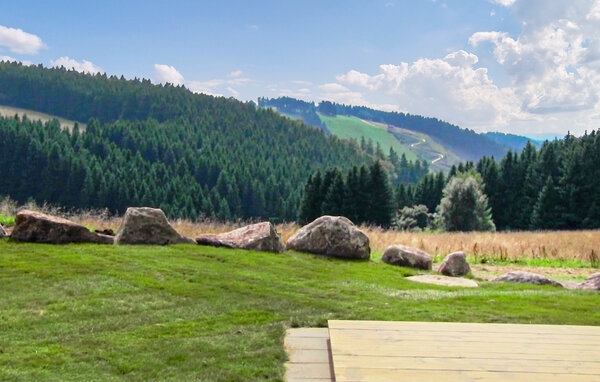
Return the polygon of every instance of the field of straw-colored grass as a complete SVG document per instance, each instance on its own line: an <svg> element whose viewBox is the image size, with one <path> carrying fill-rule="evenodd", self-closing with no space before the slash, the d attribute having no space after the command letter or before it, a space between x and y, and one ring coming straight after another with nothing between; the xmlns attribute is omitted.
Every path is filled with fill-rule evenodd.
<svg viewBox="0 0 600 382"><path fill-rule="evenodd" d="M523 259L560 260L578 260L590 262L592 266L600 267L600 230L573 231L523 232L482 232L448 233L391 231L373 227L359 227L369 236L374 259L379 257L389 245L402 244L422 249L435 256L438 262L448 253L462 250L476 262L485 262L486 260L507 261ZM29 208L41 210L47 213L65 216L92 229L113 229L116 233L121 223L120 217L110 217L103 211L80 212L74 215L66 214L61 210L46 206L27 205L20 208ZM186 220L176 220L171 223L181 234L193 238L202 233L222 233L243 226L245 222L225 223L208 221L200 222L193 222ZM277 225L277 229L285 243L299 228L298 224L289 223ZM0 202L0 212L8 215L16 213L16 204L6 199Z"/></svg>

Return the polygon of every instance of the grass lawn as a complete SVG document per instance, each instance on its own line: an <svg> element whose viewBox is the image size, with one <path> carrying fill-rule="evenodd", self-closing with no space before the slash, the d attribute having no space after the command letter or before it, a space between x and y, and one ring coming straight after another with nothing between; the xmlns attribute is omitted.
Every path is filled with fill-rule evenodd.
<svg viewBox="0 0 600 382"><path fill-rule="evenodd" d="M356 117L343 116L339 115L332 117L323 115L319 113L319 117L327 126L332 133L342 138L355 139L360 143L360 139L364 136L366 140L372 139L374 145L379 142L385 154L389 154L390 147L394 148L398 155L405 154L408 160L416 160L417 156L404 145L392 134L388 132L385 128L369 124Z"/></svg>
<svg viewBox="0 0 600 382"><path fill-rule="evenodd" d="M600 325L600 296L597 292L483 282L479 289L463 289L429 286L404 280L402 276L416 272L378 262L350 262L291 252L274 254L186 245L163 247L149 246L53 245L23 244L0 240L0 381L117 381L210 381L283 380L285 357L282 342L285 328L293 326L325 326L329 319L399 320Z"/></svg>

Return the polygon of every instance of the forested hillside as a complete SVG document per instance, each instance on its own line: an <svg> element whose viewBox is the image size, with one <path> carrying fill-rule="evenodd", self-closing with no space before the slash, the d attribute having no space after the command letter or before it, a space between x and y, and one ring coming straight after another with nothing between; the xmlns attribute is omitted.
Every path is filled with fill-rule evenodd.
<svg viewBox="0 0 600 382"><path fill-rule="evenodd" d="M46 69L40 66L25 66L15 63L0 63L0 103L39 111L88 123L84 132L77 129L72 133L61 130L56 122L45 124L12 118L0 119L0 193L22 202L28 199L79 208L108 208L114 212L123 212L125 207L133 205L160 206L171 216L194 218L213 215L223 219L260 217L292 220L296 218L305 181L314 170L335 165L343 168L372 162L373 156L365 153L354 143L329 136L298 121L291 121L270 110L259 109L236 100L194 94L182 87L152 85L148 80L130 80L102 75L88 75L62 69Z"/></svg>
<svg viewBox="0 0 600 382"><path fill-rule="evenodd" d="M366 120L404 128L410 130L426 134L442 143L459 156L468 160L477 160L485 156L493 156L501 159L506 153L508 148L504 145L496 142L483 135L467 129L463 129L459 127L437 119L403 113L381 111L362 106L350 106L324 101L315 106L314 104L291 99L287 96L275 99L259 98L259 107L273 107L283 111L292 105L297 114L301 114L300 109L304 108L303 114L312 115L310 120L314 120L313 114L318 117L315 112L328 116L342 115L352 116Z"/></svg>
<svg viewBox="0 0 600 382"><path fill-rule="evenodd" d="M489 199L493 219L498 229L504 230L553 229L581 229L600 228L600 161L600 133L593 131L592 133L578 138L570 135L561 140L548 141L538 150L534 144L529 143L520 154L510 151L500 162L490 157L485 157L476 163L468 162L452 169L445 181L443 174L431 174L426 176L415 185L398 185L396 192L396 208L420 204L426 205L431 213L440 202L445 183L454 173L475 170L480 174L484 183L485 192Z"/></svg>

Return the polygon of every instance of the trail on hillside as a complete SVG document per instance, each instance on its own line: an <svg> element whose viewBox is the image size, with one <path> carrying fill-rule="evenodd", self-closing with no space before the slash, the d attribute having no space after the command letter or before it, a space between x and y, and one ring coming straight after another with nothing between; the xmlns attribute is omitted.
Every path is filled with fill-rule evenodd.
<svg viewBox="0 0 600 382"><path fill-rule="evenodd" d="M419 142L411 144L410 147L412 148L416 146L427 142L426 141L424 138L420 138L423 139Z"/></svg>

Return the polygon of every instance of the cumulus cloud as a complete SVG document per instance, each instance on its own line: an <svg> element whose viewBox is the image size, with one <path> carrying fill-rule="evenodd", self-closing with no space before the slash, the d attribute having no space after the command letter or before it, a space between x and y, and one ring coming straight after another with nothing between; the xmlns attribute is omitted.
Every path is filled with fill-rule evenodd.
<svg viewBox="0 0 600 382"><path fill-rule="evenodd" d="M512 6L514 4L516 0L491 0L491 2L496 4L508 7Z"/></svg>
<svg viewBox="0 0 600 382"><path fill-rule="evenodd" d="M229 77L239 77L243 75L243 71L241 70L237 70L232 72L229 74Z"/></svg>
<svg viewBox="0 0 600 382"><path fill-rule="evenodd" d="M79 62L66 56L64 56L54 60L50 61L51 66L56 67L64 67L67 69L73 69L79 72L86 73L94 74L99 73L104 73L103 69L95 65L91 62L86 60L82 60L82 62Z"/></svg>
<svg viewBox="0 0 600 382"><path fill-rule="evenodd" d="M154 64L154 80L158 83L164 84L169 83L175 85L184 85L184 78L182 74L173 66L166 65L162 64Z"/></svg>
<svg viewBox="0 0 600 382"><path fill-rule="evenodd" d="M517 19L522 22L522 30L517 36L501 30L475 32L468 41L472 51L459 50L440 58L422 58L411 63L404 62L383 65L374 73L351 70L336 77L338 83L347 89L334 89L334 85L324 84L332 91L325 95L357 104L377 103L397 105L397 109L425 115L438 117L460 125L478 130L498 130L516 133L579 132L597 127L592 118L600 114L600 0L584 0L573 2L558 0L517 0L513 1L495 1L495 3L511 7ZM507 85L499 86L486 67L482 66L478 55L479 49L485 49L481 54L486 54L492 48L493 58L508 77Z"/></svg>
<svg viewBox="0 0 600 382"><path fill-rule="evenodd" d="M42 49L46 47L41 38L33 34L22 31L24 30L7 27L0 25L0 45L8 48L12 52L19 54L29 54L33 55L38 53Z"/></svg>

